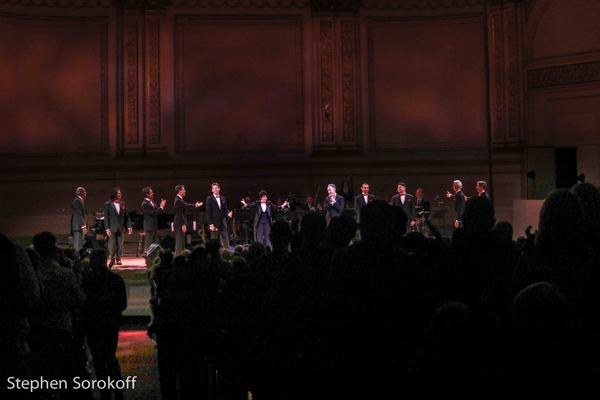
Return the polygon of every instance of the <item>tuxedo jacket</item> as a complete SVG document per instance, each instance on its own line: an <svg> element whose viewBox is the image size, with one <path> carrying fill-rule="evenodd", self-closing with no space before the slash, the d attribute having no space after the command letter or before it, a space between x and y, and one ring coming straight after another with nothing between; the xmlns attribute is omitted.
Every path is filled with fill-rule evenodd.
<svg viewBox="0 0 600 400"><path fill-rule="evenodd" d="M480 195L478 196L486 198L487 200L491 202L491 198L488 192L486 191L484 192Z"/></svg>
<svg viewBox="0 0 600 400"><path fill-rule="evenodd" d="M177 195L174 200L173 205L174 216L173 225L175 230L179 230L183 225L187 225L187 221L186 208L194 208L195 204L185 202L182 198Z"/></svg>
<svg viewBox="0 0 600 400"><path fill-rule="evenodd" d="M465 204L465 198L463 193L462 190L457 192L456 192L454 196L454 203L455 219L461 221L462 221L462 217L464 212Z"/></svg>
<svg viewBox="0 0 600 400"><path fill-rule="evenodd" d="M415 217L415 206L416 200L414 196L410 194L406 193L405 198L404 204L402 204L401 197L399 194L395 194L392 198L390 204L394 206L402 208L406 214L409 220L414 219Z"/></svg>
<svg viewBox="0 0 600 400"><path fill-rule="evenodd" d="M144 199L142 203L142 210L144 215L143 226L144 231L157 231L158 227L158 215L163 211L160 207L159 203L152 201L152 204L148 199Z"/></svg>
<svg viewBox="0 0 600 400"><path fill-rule="evenodd" d="M208 225L213 224L217 229L221 230L223 226L226 226L226 217L229 211L226 200L224 196L220 196L221 207L220 208L214 194L207 197L205 204L206 204L206 222Z"/></svg>
<svg viewBox="0 0 600 400"><path fill-rule="evenodd" d="M131 228L131 221L129 217L128 210L125 202L121 201L120 204L120 209L118 213L113 201L109 201L105 203L104 212L104 222L106 230L110 229L112 233L121 232L125 232L127 228Z"/></svg>
<svg viewBox="0 0 600 400"><path fill-rule="evenodd" d="M86 212L85 205L81 198L76 196L71 205L71 212L72 210L71 218L71 232L82 232L82 227L86 226Z"/></svg>
<svg viewBox="0 0 600 400"><path fill-rule="evenodd" d="M329 201L329 196L326 197L324 201L323 209L326 213L326 217L333 218L341 215L345 207L345 202L343 197L336 193L336 201L332 206Z"/></svg>
<svg viewBox="0 0 600 400"><path fill-rule="evenodd" d="M267 218L268 222L272 225L275 211L281 209L281 207L276 205L269 201L267 201L266 205L266 209L265 213L267 214ZM248 205L249 208L253 208L255 211L254 225L254 229L256 229L260 220L262 209L260 201L259 201L252 204Z"/></svg>
<svg viewBox="0 0 600 400"><path fill-rule="evenodd" d="M367 199L367 203L365 203L365 201L364 197L362 193L354 197L354 206L356 218L359 219L360 215L360 211L362 207L363 207L367 204L370 203L376 199L375 195L371 194L368 194Z"/></svg>

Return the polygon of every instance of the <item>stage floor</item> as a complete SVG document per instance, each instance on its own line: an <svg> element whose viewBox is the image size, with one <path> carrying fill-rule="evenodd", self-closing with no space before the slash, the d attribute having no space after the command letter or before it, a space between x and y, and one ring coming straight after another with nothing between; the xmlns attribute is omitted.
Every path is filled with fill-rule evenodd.
<svg viewBox="0 0 600 400"><path fill-rule="evenodd" d="M126 256L122 258L122 265L117 265L113 266L112 271L118 273L125 281L127 288L128 304L127 308L123 313L124 316L150 316L151 314L149 303L150 297L150 285L148 279L147 271L144 258L140 257Z"/></svg>

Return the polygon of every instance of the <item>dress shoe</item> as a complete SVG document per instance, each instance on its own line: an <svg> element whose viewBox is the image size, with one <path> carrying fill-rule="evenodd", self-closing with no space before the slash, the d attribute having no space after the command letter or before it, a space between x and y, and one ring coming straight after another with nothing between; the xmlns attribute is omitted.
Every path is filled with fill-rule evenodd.
<svg viewBox="0 0 600 400"><path fill-rule="evenodd" d="M108 265L109 268L112 268L115 264L115 260L113 259L111 259Z"/></svg>

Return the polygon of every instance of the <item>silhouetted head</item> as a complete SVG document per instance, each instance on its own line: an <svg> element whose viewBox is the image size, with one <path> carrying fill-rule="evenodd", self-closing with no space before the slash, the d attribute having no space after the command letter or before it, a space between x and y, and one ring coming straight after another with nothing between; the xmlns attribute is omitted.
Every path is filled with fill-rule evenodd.
<svg viewBox="0 0 600 400"><path fill-rule="evenodd" d="M496 236L499 239L504 242L508 242L512 241L513 233L513 227L511 223L507 221L500 221L493 226L492 231Z"/></svg>
<svg viewBox="0 0 600 400"><path fill-rule="evenodd" d="M40 255L42 259L46 259L55 256L57 251L56 244L56 237L50 232L46 231L34 235L33 240L33 244L35 249Z"/></svg>
<svg viewBox="0 0 600 400"><path fill-rule="evenodd" d="M340 248L347 247L356 234L357 224L354 218L346 215L333 218L328 226L325 234L327 243L332 247L337 249Z"/></svg>
<svg viewBox="0 0 600 400"><path fill-rule="evenodd" d="M572 192L579 198L582 206L585 228L585 235L590 245L598 249L600 245L600 191L590 183L581 183L576 185L572 188Z"/></svg>
<svg viewBox="0 0 600 400"><path fill-rule="evenodd" d="M495 222L494 211L491 203L486 197L472 197L467 201L462 218L465 232L472 232L483 233L490 232Z"/></svg>
<svg viewBox="0 0 600 400"><path fill-rule="evenodd" d="M302 237L305 244L310 243L316 244L320 243L323 239L326 226L326 220L324 215L315 213L308 213L303 216L300 225L300 233Z"/></svg>
<svg viewBox="0 0 600 400"><path fill-rule="evenodd" d="M556 286L546 282L537 282L523 289L515 296L512 307L512 315L513 333L517 345L516 354L527 361L533 363L548 367L547 362L557 358L557 350L562 347L568 325L568 303L566 298Z"/></svg>
<svg viewBox="0 0 600 400"><path fill-rule="evenodd" d="M440 306L433 314L430 324L430 328L435 356L437 360L451 367L455 367L466 362L475 355L474 338L475 333L473 316L469 307L463 303L454 301L450 301Z"/></svg>
<svg viewBox="0 0 600 400"><path fill-rule="evenodd" d="M386 202L382 200L376 200L361 208L360 215L360 223L361 241L380 244L384 244L388 242L389 236L392 230L392 207Z"/></svg>
<svg viewBox="0 0 600 400"><path fill-rule="evenodd" d="M406 234L407 229L408 217L406 213L402 208L398 207L391 207L392 217L392 231L391 235L396 242L404 235Z"/></svg>
<svg viewBox="0 0 600 400"><path fill-rule="evenodd" d="M291 243L292 235L290 227L287 222L283 221L276 221L273 225L271 230L270 237L274 250L277 249L283 250Z"/></svg>
<svg viewBox="0 0 600 400"><path fill-rule="evenodd" d="M582 207L578 197L566 189L560 189L550 194L545 201L540 212L539 225L538 231L535 238L536 245L552 251L563 249L573 249L582 243L584 238L584 224Z"/></svg>
<svg viewBox="0 0 600 400"><path fill-rule="evenodd" d="M90 263L89 265L92 270L103 268L107 268L108 253L107 253L106 249L102 248L98 248L91 251L90 257Z"/></svg>

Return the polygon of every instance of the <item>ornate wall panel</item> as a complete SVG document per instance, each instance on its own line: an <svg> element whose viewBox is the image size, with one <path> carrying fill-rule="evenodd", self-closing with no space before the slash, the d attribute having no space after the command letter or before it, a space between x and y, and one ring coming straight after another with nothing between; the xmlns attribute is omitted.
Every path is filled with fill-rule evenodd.
<svg viewBox="0 0 600 400"><path fill-rule="evenodd" d="M147 17L146 22L146 83L145 87L146 91L146 102L145 106L146 112L146 144L149 149L162 147L161 122L160 82L160 19L156 17Z"/></svg>
<svg viewBox="0 0 600 400"><path fill-rule="evenodd" d="M303 151L304 141L302 19L288 17L266 18L209 18L190 16L181 16L176 19L175 59L177 148L179 152L250 151Z"/></svg>
<svg viewBox="0 0 600 400"><path fill-rule="evenodd" d="M103 17L25 17L0 15L0 117L3 133L0 137L0 152L51 153L104 153L108 151L108 19Z"/></svg>

